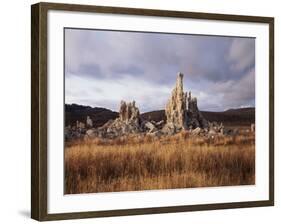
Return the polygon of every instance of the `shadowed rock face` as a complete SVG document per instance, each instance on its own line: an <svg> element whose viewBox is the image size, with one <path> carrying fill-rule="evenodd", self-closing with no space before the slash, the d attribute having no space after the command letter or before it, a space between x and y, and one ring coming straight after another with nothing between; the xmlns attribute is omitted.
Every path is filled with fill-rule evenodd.
<svg viewBox="0 0 281 224"><path fill-rule="evenodd" d="M188 106L187 115L188 117L187 122L187 126L192 128L193 129L198 127L203 128L207 128L208 126L208 122L203 116L199 110L197 104L197 98L191 96L191 92L189 92L189 95L187 101Z"/></svg>
<svg viewBox="0 0 281 224"><path fill-rule="evenodd" d="M186 128L187 120L186 109L187 95L183 90L183 75L182 73L178 73L176 83L176 85L172 92L170 99L169 99L165 109L166 119L167 117L167 122L171 127L172 125L177 129L184 129Z"/></svg>

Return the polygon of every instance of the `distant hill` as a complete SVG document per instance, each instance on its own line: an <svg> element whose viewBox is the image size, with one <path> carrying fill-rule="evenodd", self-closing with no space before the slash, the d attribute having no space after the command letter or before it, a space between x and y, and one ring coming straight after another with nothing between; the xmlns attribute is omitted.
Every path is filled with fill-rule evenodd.
<svg viewBox="0 0 281 224"><path fill-rule="evenodd" d="M74 104L65 104L65 124L68 125L70 124L74 126L77 120L86 123L86 117L90 116L93 121L94 127L99 127L106 123L109 119L115 119L120 115L116 112L108 109L102 108L97 107L93 108L89 106L85 106ZM240 108L238 109L231 109L221 112L217 112L201 111L202 115L209 121L214 122L214 121L218 122L222 122L226 125L249 125L255 122L255 108ZM141 113L141 117L146 120L152 120L156 121L166 120L165 111L163 110L158 110L156 111L147 112L142 114Z"/></svg>
<svg viewBox="0 0 281 224"><path fill-rule="evenodd" d="M255 123L255 108L240 108L238 109L231 109L221 112L214 112L202 111L203 116L208 120L211 121L223 122L224 124L235 125L250 125L251 123Z"/></svg>
<svg viewBox="0 0 281 224"><path fill-rule="evenodd" d="M95 127L99 127L106 123L106 122L111 119L115 119L120 115L116 112L112 111L108 109L102 108L97 107L93 108L89 106L85 106L74 104L65 104L65 125L71 125L71 126L75 125L77 120L82 122L85 123L86 121L87 116L91 116L90 117L93 121L93 126Z"/></svg>
<svg viewBox="0 0 281 224"><path fill-rule="evenodd" d="M166 121L165 111L163 110L158 110L156 111L147 112L142 114L141 113L141 117L145 120L153 120L157 122L158 122L162 120Z"/></svg>
<svg viewBox="0 0 281 224"><path fill-rule="evenodd" d="M209 121L214 122L214 121L218 122L222 122L226 125L250 125L250 124L255 122L255 108L241 108L237 109L231 109L221 112L217 112L201 111L202 115ZM165 110L157 110L159 111L154 111L141 114L142 118L143 118L147 120L153 120L155 121L166 120L165 114Z"/></svg>

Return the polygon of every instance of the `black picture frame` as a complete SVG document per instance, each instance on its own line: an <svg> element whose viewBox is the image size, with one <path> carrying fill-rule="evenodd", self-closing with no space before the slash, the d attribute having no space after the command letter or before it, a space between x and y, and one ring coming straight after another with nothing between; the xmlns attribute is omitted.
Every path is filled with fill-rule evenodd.
<svg viewBox="0 0 281 224"><path fill-rule="evenodd" d="M41 221L51 220L70 219L116 216L134 215L191 211L249 207L270 206L274 206L274 18L270 17L231 15L190 12L176 11L170 11L146 9L97 6L68 4L46 3L39 3L31 6L31 38L32 42L31 47L31 57L32 61L31 68L31 128L32 139L31 152L31 214L31 218ZM190 18L210 20L217 20L243 22L263 23L269 25L269 105L268 109L270 117L269 126L269 200L259 201L250 201L227 203L162 207L114 210L104 211L94 211L56 214L48 214L47 206L48 204L47 198L48 194L47 189L47 124L47 108L48 106L47 99L47 27L48 23L47 18L47 14L49 10L59 10L77 12L121 14L148 16L154 16L172 18Z"/></svg>

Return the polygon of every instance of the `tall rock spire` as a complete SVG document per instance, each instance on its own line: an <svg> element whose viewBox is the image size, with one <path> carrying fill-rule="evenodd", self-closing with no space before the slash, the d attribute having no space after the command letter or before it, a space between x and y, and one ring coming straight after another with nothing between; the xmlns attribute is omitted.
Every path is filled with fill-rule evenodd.
<svg viewBox="0 0 281 224"><path fill-rule="evenodd" d="M178 73L176 83L176 85L172 92L172 94L166 106L165 111L166 116L167 120L167 123L173 124L177 129L182 129L186 128L187 118L186 113L186 109L187 95L183 90L183 75L182 73Z"/></svg>

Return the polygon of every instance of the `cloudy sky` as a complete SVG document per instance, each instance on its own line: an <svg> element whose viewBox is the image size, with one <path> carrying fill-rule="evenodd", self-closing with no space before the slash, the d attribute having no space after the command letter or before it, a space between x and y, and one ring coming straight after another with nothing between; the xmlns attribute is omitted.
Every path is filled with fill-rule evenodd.
<svg viewBox="0 0 281 224"><path fill-rule="evenodd" d="M197 97L199 110L220 111L232 108L255 106L255 38L249 38L191 35L154 33L107 31L95 30L65 29L65 103L74 103L96 107L103 107L117 111L121 100L131 101L135 100L141 112L163 109L175 84L177 72L182 72L184 76L184 91L192 91L193 96Z"/></svg>

